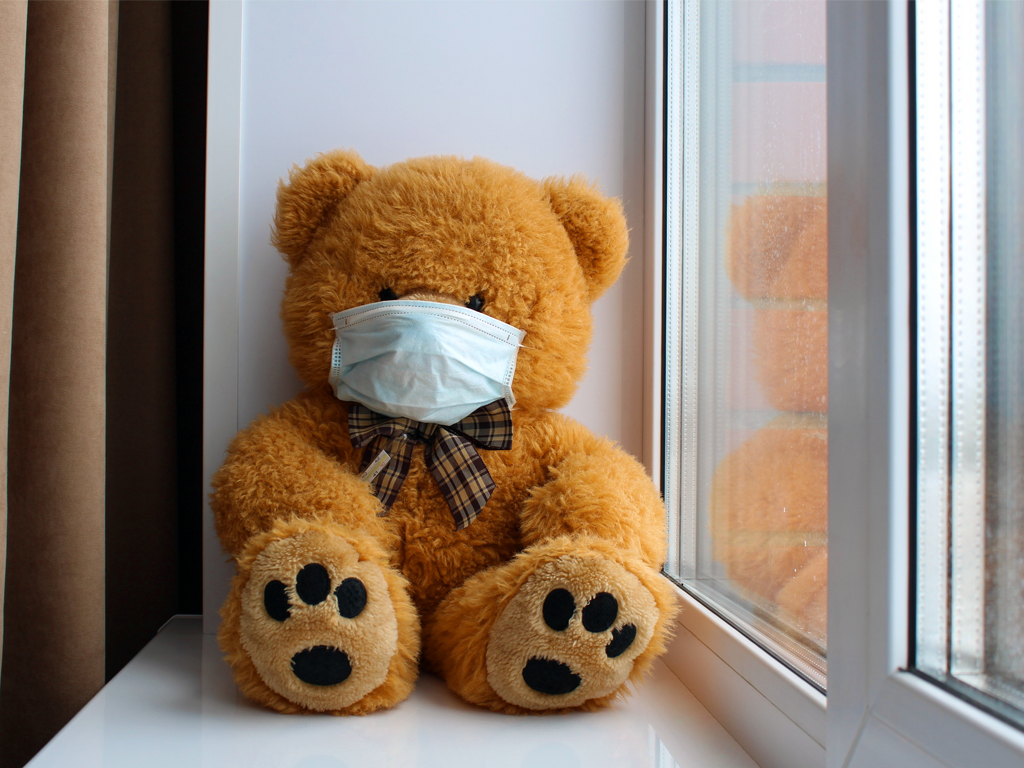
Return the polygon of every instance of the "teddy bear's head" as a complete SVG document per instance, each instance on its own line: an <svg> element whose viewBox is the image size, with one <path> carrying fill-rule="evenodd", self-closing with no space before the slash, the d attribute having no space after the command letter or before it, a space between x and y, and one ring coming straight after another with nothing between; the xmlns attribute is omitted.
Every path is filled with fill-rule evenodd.
<svg viewBox="0 0 1024 768"><path fill-rule="evenodd" d="M425 157L374 169L353 152L337 151L319 156L292 172L279 189L273 241L291 266L281 311L292 362L305 384L312 389L327 385L335 336L331 315L351 308L399 298L413 298L465 305L526 332L512 385L518 408L529 410L559 408L569 401L586 368L585 353L591 334L590 304L616 280L625 263L628 240L625 221L618 201L605 197L581 178L534 181L516 171L481 158Z"/></svg>

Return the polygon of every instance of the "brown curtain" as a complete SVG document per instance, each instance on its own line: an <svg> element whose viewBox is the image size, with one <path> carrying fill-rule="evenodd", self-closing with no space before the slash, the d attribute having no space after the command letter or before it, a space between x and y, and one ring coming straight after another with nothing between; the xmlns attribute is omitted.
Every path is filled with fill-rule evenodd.
<svg viewBox="0 0 1024 768"><path fill-rule="evenodd" d="M7 408L2 405L8 402L14 266L16 250L24 78L27 3L23 0L0 3L0 72L6 73L0 80L0 470L7 466L7 437L8 419ZM7 478L5 470L0 472L0 663L3 657L3 606L7 544Z"/></svg>
<svg viewBox="0 0 1024 768"><path fill-rule="evenodd" d="M6 448L6 472L0 475L0 544L6 539L6 562L0 560L0 652L0 768L22 767L178 609L175 359L174 161L172 147L171 3L70 0L62 2L0 0L0 371L0 431L0 450Z"/></svg>
<svg viewBox="0 0 1024 768"><path fill-rule="evenodd" d="M21 158L11 344L8 445L8 508L3 670L0 679L0 737L4 764L19 765L94 695L104 683L104 545L105 333L114 60L116 52L116 3L88 2L29 2L25 48Z"/></svg>
<svg viewBox="0 0 1024 768"><path fill-rule="evenodd" d="M113 165L106 375L106 669L108 678L124 666L177 608L177 509L175 438L175 291L172 123L171 3L129 0L120 3L118 45L117 100Z"/></svg>

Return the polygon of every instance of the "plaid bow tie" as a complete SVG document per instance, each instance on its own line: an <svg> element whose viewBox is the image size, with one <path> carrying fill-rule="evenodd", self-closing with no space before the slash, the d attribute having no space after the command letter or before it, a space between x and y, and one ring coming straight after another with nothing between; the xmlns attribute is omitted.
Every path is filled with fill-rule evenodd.
<svg viewBox="0 0 1024 768"><path fill-rule="evenodd" d="M426 442L425 462L448 504L458 530L465 528L477 517L495 489L495 483L475 447L493 450L510 450L512 443L512 422L509 408L503 398L480 408L458 423L448 426L421 422L402 417L391 417L376 413L357 403L351 403L349 410L349 431L352 445L357 448L368 447L364 452L360 472L364 471L383 450L392 457L384 468L371 482L375 494L387 511L393 505L410 468L415 442Z"/></svg>

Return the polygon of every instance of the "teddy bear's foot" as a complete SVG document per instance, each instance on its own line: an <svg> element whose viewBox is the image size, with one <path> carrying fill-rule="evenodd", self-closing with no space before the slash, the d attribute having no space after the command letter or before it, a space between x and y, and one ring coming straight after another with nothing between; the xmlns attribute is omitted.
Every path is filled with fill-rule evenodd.
<svg viewBox="0 0 1024 768"><path fill-rule="evenodd" d="M429 654L453 688L470 701L502 711L514 712L601 708L624 692L627 680L638 675L663 648L665 618L672 613L672 597L667 582L650 568L604 544L560 539L526 551L509 564L476 576L445 600L432 626ZM483 610L488 602L492 607L485 623L487 630L461 634L459 625L448 622L469 619L466 609ZM477 653L477 670L468 668L465 659Z"/></svg>
<svg viewBox="0 0 1024 768"><path fill-rule="evenodd" d="M415 679L418 650L418 621L400 576L380 564L383 554L374 543L351 537L330 525L294 521L256 539L239 563L239 572L224 610L221 640L242 691L254 701L288 712L308 710L347 714L361 713L393 705L408 695Z"/></svg>
<svg viewBox="0 0 1024 768"><path fill-rule="evenodd" d="M578 706L588 700L605 698L622 686L632 672L634 661L649 644L658 618L655 600L638 578L611 560L589 556L564 555L538 568L503 610L492 628L486 654L487 675L490 685L503 700L534 711Z"/></svg>

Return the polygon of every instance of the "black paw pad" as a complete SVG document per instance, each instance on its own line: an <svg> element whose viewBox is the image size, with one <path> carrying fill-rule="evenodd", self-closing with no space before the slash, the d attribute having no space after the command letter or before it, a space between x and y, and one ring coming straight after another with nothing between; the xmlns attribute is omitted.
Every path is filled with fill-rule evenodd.
<svg viewBox="0 0 1024 768"><path fill-rule="evenodd" d="M317 605L327 598L330 592L330 577L325 567L319 564L313 563L305 566L300 570L296 578L296 593L307 605Z"/></svg>
<svg viewBox="0 0 1024 768"><path fill-rule="evenodd" d="M339 612L342 617L352 619L358 616L364 608L367 602L367 593L364 585L359 579L351 577L344 580L335 590Z"/></svg>
<svg viewBox="0 0 1024 768"><path fill-rule="evenodd" d="M522 675L523 679L530 688L541 693L552 695L566 694L576 689L581 683L581 677L574 673L566 664L552 660L535 657L529 660L523 670Z"/></svg>
<svg viewBox="0 0 1024 768"><path fill-rule="evenodd" d="M264 606L269 616L277 621L282 622L289 618L290 614L290 607L285 585L279 581L275 580L270 582L265 586L264 593Z"/></svg>
<svg viewBox="0 0 1024 768"><path fill-rule="evenodd" d="M631 624L627 624L620 628L612 631L612 641L605 647L606 655L610 658L614 658L619 656L623 653L631 646L635 639L637 630L635 626Z"/></svg>
<svg viewBox="0 0 1024 768"><path fill-rule="evenodd" d="M291 661L291 668L296 677L303 681L312 685L323 686L328 686L340 683L347 679L351 673L351 665L347 656L344 652L336 648L327 646L316 646L304 650L296 654Z"/></svg>
<svg viewBox="0 0 1024 768"><path fill-rule="evenodd" d="M594 633L606 631L614 624L618 613L618 603L614 596L606 592L601 592L596 595L582 611L582 622L585 629Z"/></svg>
<svg viewBox="0 0 1024 768"><path fill-rule="evenodd" d="M575 600L570 592L560 587L550 592L543 603L543 618L547 626L556 631L562 631L567 628L576 608Z"/></svg>

